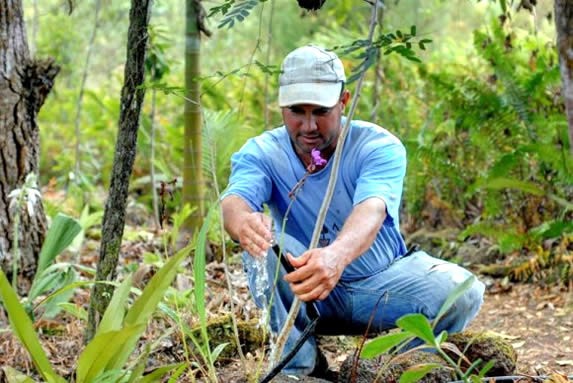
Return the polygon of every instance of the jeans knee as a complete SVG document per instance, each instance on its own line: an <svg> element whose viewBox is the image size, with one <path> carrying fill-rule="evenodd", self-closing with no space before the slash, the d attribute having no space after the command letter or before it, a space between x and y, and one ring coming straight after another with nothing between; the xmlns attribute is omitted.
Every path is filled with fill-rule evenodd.
<svg viewBox="0 0 573 383"><path fill-rule="evenodd" d="M463 322L464 322L463 327L466 327L469 323L477 314L483 302L483 298L485 289L485 285L479 280L475 279L474 283L472 285L459 299L455 304L456 310L462 318Z"/></svg>

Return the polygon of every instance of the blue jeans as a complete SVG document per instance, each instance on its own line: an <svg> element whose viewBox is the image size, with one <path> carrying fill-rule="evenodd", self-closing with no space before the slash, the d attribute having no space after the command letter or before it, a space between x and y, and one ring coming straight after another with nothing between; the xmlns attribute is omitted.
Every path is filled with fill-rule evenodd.
<svg viewBox="0 0 573 383"><path fill-rule="evenodd" d="M369 332L375 334L396 327L395 321L406 314L421 313L431 320L436 317L442 305L452 290L472 274L468 271L452 263L432 257L421 250L392 263L386 270L365 278L350 282L340 281L325 300L314 302L321 316L314 333L322 335L363 335L371 320ZM476 280L473 286L461 296L442 318L435 328L436 335L445 329L449 334L462 331L476 315L483 301L484 284ZM289 285L283 279L285 271L281 264L270 311L270 325L273 332L278 333L282 328L294 297ZM316 359L317 348L315 339L312 335L282 371L287 374L298 375L308 375L313 371ZM260 273L256 271L254 258L247 253L243 253L243 264L248 276L249 287L258 307L265 305L265 299L259 294L255 293L255 282ZM295 345L306 325L310 322L303 304L285 346L283 356ZM292 237L284 235L281 240L282 250L297 256L307 250L302 244ZM266 264L270 285L274 286L278 257L271 248L266 258ZM272 292L268 288L264 293L268 303Z"/></svg>

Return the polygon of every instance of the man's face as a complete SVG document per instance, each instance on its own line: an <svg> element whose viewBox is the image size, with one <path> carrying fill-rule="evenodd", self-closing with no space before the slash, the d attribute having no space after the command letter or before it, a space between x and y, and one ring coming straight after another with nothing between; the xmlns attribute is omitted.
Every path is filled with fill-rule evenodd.
<svg viewBox="0 0 573 383"><path fill-rule="evenodd" d="M330 108L311 104L300 104L282 108L282 113L283 119L290 137L295 147L296 152L301 156L305 157L310 154L311 150L315 148L326 154L330 154L334 151L341 128L341 117L349 98L349 93L345 90L337 104Z"/></svg>

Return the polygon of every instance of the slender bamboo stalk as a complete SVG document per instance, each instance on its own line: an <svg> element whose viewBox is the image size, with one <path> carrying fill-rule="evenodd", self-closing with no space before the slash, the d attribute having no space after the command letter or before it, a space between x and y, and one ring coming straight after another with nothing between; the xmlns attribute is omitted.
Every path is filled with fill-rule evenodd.
<svg viewBox="0 0 573 383"><path fill-rule="evenodd" d="M341 155L351 121L357 105L366 71L363 71L358 80L355 92L347 119L339 137L336 149L333 158L333 167L332 167L329 181L323 202L319 211L309 249L316 248L329 206L334 192L341 160ZM295 297L284 326L278 336L276 346L270 360L272 365L276 364L282 354L288 336L291 331L297 316L300 310L301 301ZM377 24L377 13L378 7L374 1L372 8L368 38L370 48L372 45L373 35Z"/></svg>

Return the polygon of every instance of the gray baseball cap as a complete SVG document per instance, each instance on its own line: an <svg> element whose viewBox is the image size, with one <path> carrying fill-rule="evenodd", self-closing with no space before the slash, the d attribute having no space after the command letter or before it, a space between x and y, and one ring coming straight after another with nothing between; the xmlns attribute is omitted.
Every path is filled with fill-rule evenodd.
<svg viewBox="0 0 573 383"><path fill-rule="evenodd" d="M343 64L335 53L313 45L308 45L296 49L286 56L281 67L282 72L279 78L279 106L283 107L300 104L310 104L331 107L335 105L339 99L343 84L346 80Z"/></svg>

